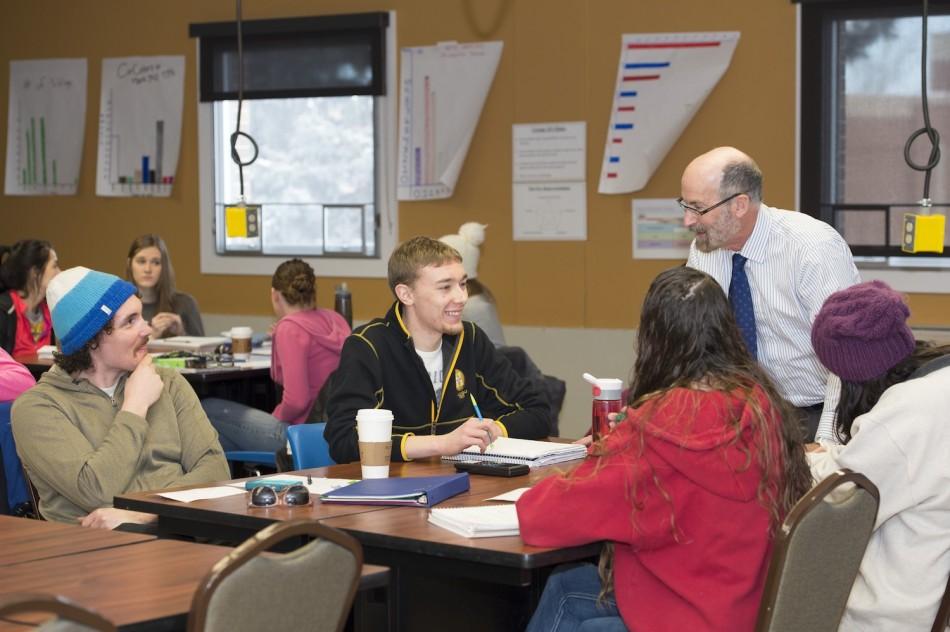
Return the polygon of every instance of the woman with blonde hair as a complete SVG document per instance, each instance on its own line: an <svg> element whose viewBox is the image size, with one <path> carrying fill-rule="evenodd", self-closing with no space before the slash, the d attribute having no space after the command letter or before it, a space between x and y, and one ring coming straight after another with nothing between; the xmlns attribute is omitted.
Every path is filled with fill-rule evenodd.
<svg viewBox="0 0 950 632"><path fill-rule="evenodd" d="M165 243L160 236L153 234L146 234L135 239L129 248L126 269L126 279L134 284L141 294L143 305L142 317L151 324L153 331L153 337L160 338L183 335L196 336L204 336L204 329L197 303L191 295L177 291L175 280L175 272Z"/></svg>
<svg viewBox="0 0 950 632"><path fill-rule="evenodd" d="M753 630L764 585L774 534L790 508L811 485L795 415L765 373L747 353L727 298L712 276L684 267L662 272L653 282L645 298L638 335L634 376L624 420L591 449L593 455L570 474L549 476L524 494L517 503L522 539L532 546L557 547L607 541L600 569L586 564L557 570L551 575L528 630L691 630Z"/></svg>

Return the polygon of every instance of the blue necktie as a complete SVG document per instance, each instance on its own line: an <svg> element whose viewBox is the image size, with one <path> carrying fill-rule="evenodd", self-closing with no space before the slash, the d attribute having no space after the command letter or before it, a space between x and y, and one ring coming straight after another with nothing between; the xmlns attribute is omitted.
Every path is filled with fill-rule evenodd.
<svg viewBox="0 0 950 632"><path fill-rule="evenodd" d="M755 315L750 286L745 270L746 258L738 253L734 253L732 261L733 265L731 281L729 291L729 299L733 309L738 326L751 356L757 359L757 347Z"/></svg>

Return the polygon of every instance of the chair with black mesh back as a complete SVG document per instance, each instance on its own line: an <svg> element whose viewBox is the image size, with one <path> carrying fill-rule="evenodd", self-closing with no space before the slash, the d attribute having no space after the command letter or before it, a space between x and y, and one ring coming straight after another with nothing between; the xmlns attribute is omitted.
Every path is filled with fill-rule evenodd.
<svg viewBox="0 0 950 632"><path fill-rule="evenodd" d="M353 537L312 520L294 520L274 523L243 543L215 565L201 582L194 596L188 622L188 632L257 632L261 630L301 630L329 632L342 630L355 595L362 570L362 548ZM289 553L261 555L281 542L300 538L314 539Z"/></svg>
<svg viewBox="0 0 950 632"><path fill-rule="evenodd" d="M879 501L879 493L875 485L864 476L846 469L835 472L810 490L790 511L777 535L756 625L757 632L781 632L791 630L807 630L811 632L836 632L843 614L875 523Z"/></svg>
<svg viewBox="0 0 950 632"><path fill-rule="evenodd" d="M116 632L116 626L97 613L72 602L64 597L44 594L9 594L0 597L0 619L7 621L18 620L18 616L34 613L46 613L55 614L56 618L48 621L37 627L32 624L23 626L24 630L28 629L44 631L48 630L58 632Z"/></svg>

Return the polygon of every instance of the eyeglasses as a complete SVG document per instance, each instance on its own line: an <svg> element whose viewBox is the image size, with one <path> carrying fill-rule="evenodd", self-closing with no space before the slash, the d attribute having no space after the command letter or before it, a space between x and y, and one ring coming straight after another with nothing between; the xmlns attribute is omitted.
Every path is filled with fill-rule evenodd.
<svg viewBox="0 0 950 632"><path fill-rule="evenodd" d="M690 212L700 216L704 215L721 206L729 202L739 196L748 194L745 192L739 192L729 196L715 204L704 209L698 209L686 204L682 197L678 198L677 202L684 212Z"/></svg>
<svg viewBox="0 0 950 632"><path fill-rule="evenodd" d="M248 503L250 507L272 507L282 504L288 506L302 506L311 504L310 494L308 488L303 485L291 485L284 491L280 493L273 487L266 485L256 487L251 490Z"/></svg>

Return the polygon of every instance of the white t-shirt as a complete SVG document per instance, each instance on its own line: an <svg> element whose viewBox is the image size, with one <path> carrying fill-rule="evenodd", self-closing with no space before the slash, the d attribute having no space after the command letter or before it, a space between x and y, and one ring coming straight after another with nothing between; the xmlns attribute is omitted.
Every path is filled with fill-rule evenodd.
<svg viewBox="0 0 950 632"><path fill-rule="evenodd" d="M433 386L433 390L437 397L441 397L444 375L442 349L440 347L432 351L425 351L415 348L416 352L422 360Z"/></svg>

